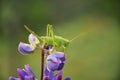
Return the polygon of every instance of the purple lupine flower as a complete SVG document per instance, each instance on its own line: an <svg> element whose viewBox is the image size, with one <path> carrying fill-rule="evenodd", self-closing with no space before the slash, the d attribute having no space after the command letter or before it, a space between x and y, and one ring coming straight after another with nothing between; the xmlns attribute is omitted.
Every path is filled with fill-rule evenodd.
<svg viewBox="0 0 120 80"><path fill-rule="evenodd" d="M25 69L21 69L19 68L17 69L19 78L11 77L13 76L9 77L9 80L35 80L35 76L33 72L28 64L26 64L25 67Z"/></svg>
<svg viewBox="0 0 120 80"><path fill-rule="evenodd" d="M35 45L39 44L40 42L36 36L31 33L28 37L28 40L30 44Z"/></svg>
<svg viewBox="0 0 120 80"><path fill-rule="evenodd" d="M65 54L62 52L55 52L53 53L47 57L46 62L46 66L49 70L53 71L58 70L58 71L62 69L64 67L65 61Z"/></svg>
<svg viewBox="0 0 120 80"><path fill-rule="evenodd" d="M51 53L51 54L47 56L45 69L44 70L44 80L62 80L62 70L64 66L66 58L65 59L65 54L62 52L53 52L55 53ZM67 77L63 80L71 80L70 77ZM58 72L55 76L54 71L58 71Z"/></svg>
<svg viewBox="0 0 120 80"><path fill-rule="evenodd" d="M54 71L50 71L46 68L45 67L44 74L44 79L42 80L62 80L62 71L61 70L59 71L58 72L55 76L54 73ZM71 80L71 78L69 77L67 77L63 80Z"/></svg>
<svg viewBox="0 0 120 80"><path fill-rule="evenodd" d="M29 44L23 43L25 42L20 42L18 47L18 51L22 54L24 55L32 53L34 51L35 47Z"/></svg>
<svg viewBox="0 0 120 80"><path fill-rule="evenodd" d="M22 42L19 43L18 50L20 53L24 55L28 54L33 53L33 52L36 48L37 44L39 44L39 41L36 36L35 36L31 33L28 38L30 44L29 44Z"/></svg>
<svg viewBox="0 0 120 80"><path fill-rule="evenodd" d="M60 71L55 75L55 79L53 80L62 80L62 73L63 75L62 71ZM69 77L67 77L63 80L71 80L71 78Z"/></svg>

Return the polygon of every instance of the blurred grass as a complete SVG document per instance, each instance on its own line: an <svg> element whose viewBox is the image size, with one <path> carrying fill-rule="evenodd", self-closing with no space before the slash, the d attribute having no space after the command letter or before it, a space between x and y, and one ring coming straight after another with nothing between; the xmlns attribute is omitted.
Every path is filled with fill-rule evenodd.
<svg viewBox="0 0 120 80"><path fill-rule="evenodd" d="M115 20L114 22L113 19L109 19L105 17L99 17L99 19L97 20L93 18L89 19L87 17L88 21L88 23L86 19L86 23L88 25L83 27L85 27L85 29L80 30L82 29L80 27L73 27L73 32L70 32L73 34L71 34L68 32L69 30L65 33L68 33L70 37L71 36L77 32L83 33L82 32L82 30L84 31L87 28L92 28L88 26L94 26L92 27L97 28L90 33L87 33L83 36L82 36L73 42L72 41L67 53L68 58L66 67L65 68L65 75L69 75L71 76L73 80L78 80L76 79L83 80L118 80L119 64L119 58L120 48L119 50L120 45L119 29L117 24ZM77 24L79 24L79 20L78 23L76 21L75 24L72 23L69 25L65 25L70 27L70 25L73 26L73 25ZM75 26L79 26L81 25L77 25ZM84 21L80 21L83 22L84 24ZM91 17L93 17L92 15ZM76 30L74 29L76 28Z"/></svg>

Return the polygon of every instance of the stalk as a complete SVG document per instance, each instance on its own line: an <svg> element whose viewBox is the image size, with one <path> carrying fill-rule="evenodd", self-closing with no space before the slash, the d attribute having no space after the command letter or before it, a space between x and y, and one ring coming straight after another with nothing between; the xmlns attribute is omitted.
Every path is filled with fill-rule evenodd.
<svg viewBox="0 0 120 80"><path fill-rule="evenodd" d="M41 53L42 51L41 56L41 78L39 79L43 80L43 76L44 68L44 49L42 47Z"/></svg>

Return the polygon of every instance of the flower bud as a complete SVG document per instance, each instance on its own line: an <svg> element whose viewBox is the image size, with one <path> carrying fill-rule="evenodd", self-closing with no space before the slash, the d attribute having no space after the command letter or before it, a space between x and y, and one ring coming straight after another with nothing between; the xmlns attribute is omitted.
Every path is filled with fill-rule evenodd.
<svg viewBox="0 0 120 80"><path fill-rule="evenodd" d="M67 77L63 80L71 80L71 78L69 77Z"/></svg>
<svg viewBox="0 0 120 80"><path fill-rule="evenodd" d="M62 71L60 71L56 74L55 79L56 80L62 80ZM71 80L71 78L69 77L67 77L63 80Z"/></svg>
<svg viewBox="0 0 120 80"><path fill-rule="evenodd" d="M55 52L53 53L47 57L46 64L47 68L52 71L58 70L58 71L62 69L64 67L65 61L65 56L63 52Z"/></svg>
<svg viewBox="0 0 120 80"><path fill-rule="evenodd" d="M59 71L57 75L55 76L55 80L62 80L62 71Z"/></svg>
<svg viewBox="0 0 120 80"><path fill-rule="evenodd" d="M48 76L44 76L43 80L50 80Z"/></svg>
<svg viewBox="0 0 120 80"><path fill-rule="evenodd" d="M51 50L53 49L53 45L47 45L49 46L44 46L44 49L52 51Z"/></svg>
<svg viewBox="0 0 120 80"><path fill-rule="evenodd" d="M37 37L31 33L28 37L29 43L33 45L36 45L40 43Z"/></svg>
<svg viewBox="0 0 120 80"><path fill-rule="evenodd" d="M22 54L24 55L32 53L36 47L33 46L25 43L24 42L20 42L18 47L18 51Z"/></svg>

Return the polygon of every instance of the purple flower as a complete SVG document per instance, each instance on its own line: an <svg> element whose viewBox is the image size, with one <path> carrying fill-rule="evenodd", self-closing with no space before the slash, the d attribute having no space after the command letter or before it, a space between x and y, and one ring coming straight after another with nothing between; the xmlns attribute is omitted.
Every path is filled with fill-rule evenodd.
<svg viewBox="0 0 120 80"><path fill-rule="evenodd" d="M60 71L55 75L55 79L53 80L62 80L62 71ZM71 80L70 77L67 77L63 80Z"/></svg>
<svg viewBox="0 0 120 80"><path fill-rule="evenodd" d="M33 52L36 48L37 44L39 44L39 39L38 41L37 37L32 34L30 34L28 38L30 44L29 44L22 42L19 43L18 50L21 54L25 55L28 54L33 53Z"/></svg>
<svg viewBox="0 0 120 80"><path fill-rule="evenodd" d="M20 42L18 47L18 51L22 54L24 55L32 53L34 51L35 47L32 46L32 45L24 43L25 42Z"/></svg>
<svg viewBox="0 0 120 80"><path fill-rule="evenodd" d="M62 80L62 71L61 70L63 69L65 62L66 58L65 60L65 54L62 52L53 52L55 53L51 53L51 54L47 56L45 69L44 70L44 79L42 80ZM70 77L67 77L63 80L71 80ZM58 71L58 73L56 74L54 74L54 71Z"/></svg>
<svg viewBox="0 0 120 80"><path fill-rule="evenodd" d="M62 71L57 71L59 72L55 75L54 76L54 71L50 71L46 68L45 67L44 74L44 79L42 80L62 80ZM70 77L67 77L63 80L71 80Z"/></svg>
<svg viewBox="0 0 120 80"><path fill-rule="evenodd" d="M21 69L19 68L17 69L19 78L15 78L11 76L10 78L9 76L9 80L35 80L35 76L30 67L27 63L25 66L25 69Z"/></svg>
<svg viewBox="0 0 120 80"><path fill-rule="evenodd" d="M47 66L48 70L53 71L57 70L57 71L61 70L64 66L65 62L65 54L62 52L55 52L53 53L47 57L46 62L46 68Z"/></svg>

